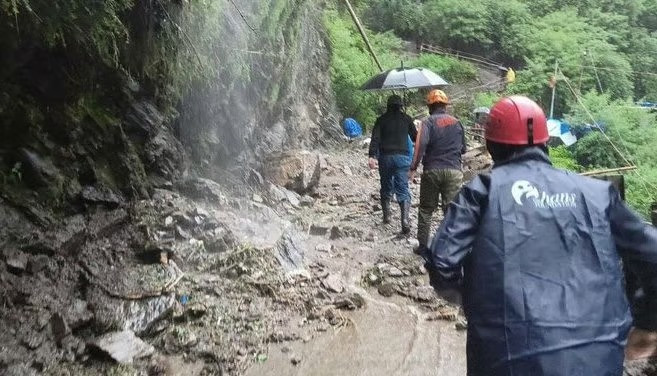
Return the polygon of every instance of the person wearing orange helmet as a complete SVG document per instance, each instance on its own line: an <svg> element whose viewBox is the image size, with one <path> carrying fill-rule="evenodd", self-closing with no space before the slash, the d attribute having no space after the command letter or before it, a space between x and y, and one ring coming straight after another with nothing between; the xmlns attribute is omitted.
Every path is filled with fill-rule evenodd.
<svg viewBox="0 0 657 376"><path fill-rule="evenodd" d="M430 116L422 122L417 136L414 160L411 166L411 181L420 163L423 163L423 172L420 189L420 202L418 212L418 228L417 237L419 245L414 251L420 255L428 250L429 234L433 215L440 204L444 212L447 206L457 193L461 186L463 177L462 168L462 155L466 149L464 130L459 120L445 112L450 100L442 90L432 90L427 97L427 104L429 108Z"/></svg>
<svg viewBox="0 0 657 376"><path fill-rule="evenodd" d="M582 176L555 168L551 165L546 144L549 138L545 114L537 104L526 97L512 96L495 103L485 128L485 135L494 166L490 174L480 175L464 187L450 205L445 219L433 240L427 262L432 284L440 294L455 288L462 293L463 307L468 322L467 343L467 376L557 376L596 375L619 376L623 374L624 348L632 321L624 286L623 262L639 272L643 290L653 297L657 291L657 229L647 224L626 206L611 183ZM654 326L641 313L635 312L635 322Z"/></svg>

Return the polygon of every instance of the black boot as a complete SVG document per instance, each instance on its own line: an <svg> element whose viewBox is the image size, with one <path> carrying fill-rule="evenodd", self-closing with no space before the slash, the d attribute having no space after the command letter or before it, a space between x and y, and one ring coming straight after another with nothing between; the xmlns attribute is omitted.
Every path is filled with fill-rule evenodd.
<svg viewBox="0 0 657 376"><path fill-rule="evenodd" d="M409 201L404 201L399 203L401 211L401 221L402 233L407 236L410 232L410 212L411 202Z"/></svg>
<svg viewBox="0 0 657 376"><path fill-rule="evenodd" d="M381 204L383 213L383 223L385 224L389 224L391 215L390 200L381 200Z"/></svg>

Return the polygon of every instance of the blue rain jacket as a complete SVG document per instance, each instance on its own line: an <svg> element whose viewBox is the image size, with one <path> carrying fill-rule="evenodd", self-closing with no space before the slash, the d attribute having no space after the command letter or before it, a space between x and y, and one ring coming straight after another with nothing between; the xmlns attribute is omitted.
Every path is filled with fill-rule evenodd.
<svg viewBox="0 0 657 376"><path fill-rule="evenodd" d="M657 229L646 224L626 206L610 183L584 177L552 167L546 155L539 148L531 148L495 167L489 175L481 175L464 187L451 205L431 248L431 262L437 279L447 285L462 281L463 306L468 321L467 350L468 376L619 376L623 373L624 347L632 321L624 288L621 256L635 265L641 265L643 287L654 294L657 280Z"/></svg>

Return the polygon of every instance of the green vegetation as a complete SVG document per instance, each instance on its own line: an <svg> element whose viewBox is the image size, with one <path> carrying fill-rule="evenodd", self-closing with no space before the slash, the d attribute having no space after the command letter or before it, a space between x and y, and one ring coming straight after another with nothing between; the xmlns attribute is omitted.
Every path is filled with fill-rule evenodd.
<svg viewBox="0 0 657 376"><path fill-rule="evenodd" d="M349 16L332 9L325 12L324 20L329 36L332 50L331 63L331 75L338 105L345 116L353 117L366 127L370 128L385 106L385 99L389 92L375 93L360 91L359 87L366 82L369 78L378 73L378 68L369 54L361 37ZM460 83L476 78L476 68L472 65L453 58L424 54L416 58L409 57L402 49L402 40L391 32L375 33L368 31L370 40L384 69L391 69L399 67L403 61L405 67L420 67L429 68L451 82Z"/></svg>
<svg viewBox="0 0 657 376"><path fill-rule="evenodd" d="M630 203L644 215L648 214L650 203L657 200L657 154L652 150L657 143L657 117L654 112L635 108L634 101L657 101L657 2L649 0L510 0L502 2L491 0L360 0L355 2L359 13L372 33L383 33L392 39L390 33L412 42L420 41L477 55L501 62L517 71L517 80L503 93L479 93L471 106L490 106L500 95L521 94L533 98L545 108L549 108L552 91L548 84L558 61L559 69L556 93L555 117L565 119L577 128L598 122L608 138L595 128L570 148L560 147L551 149L552 158L556 166L578 171L627 166L628 162L640 166L637 172L627 174L627 196ZM462 64L456 62L453 67L439 66L439 72L444 74ZM581 106L576 96L580 97L588 111ZM339 53L340 44L334 44L335 53ZM422 64L430 65L425 58L419 58Z"/></svg>

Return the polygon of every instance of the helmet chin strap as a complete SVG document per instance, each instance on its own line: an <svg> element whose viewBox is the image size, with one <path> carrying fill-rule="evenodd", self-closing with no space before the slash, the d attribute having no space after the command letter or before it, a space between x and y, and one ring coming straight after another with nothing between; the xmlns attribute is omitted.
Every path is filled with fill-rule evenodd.
<svg viewBox="0 0 657 376"><path fill-rule="evenodd" d="M528 140L528 144L529 146L533 146L534 144L534 120L533 118L529 118L527 121Z"/></svg>

